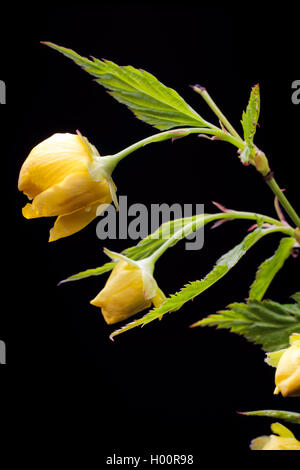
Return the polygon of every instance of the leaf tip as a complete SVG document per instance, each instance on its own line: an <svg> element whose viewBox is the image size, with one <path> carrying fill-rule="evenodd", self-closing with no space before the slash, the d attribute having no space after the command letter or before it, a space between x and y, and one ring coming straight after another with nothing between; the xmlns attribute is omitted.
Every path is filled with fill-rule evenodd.
<svg viewBox="0 0 300 470"><path fill-rule="evenodd" d="M40 44L42 44L53 48L58 47L60 47L56 45L50 41L40 41Z"/></svg>
<svg viewBox="0 0 300 470"><path fill-rule="evenodd" d="M211 201L213 205L214 205L220 210L225 213L232 212L234 212L230 209L227 209L226 207L219 203L215 201Z"/></svg>
<svg viewBox="0 0 300 470"><path fill-rule="evenodd" d="M216 228L223 224L232 220L233 219L221 219L217 221L210 227L211 230Z"/></svg>

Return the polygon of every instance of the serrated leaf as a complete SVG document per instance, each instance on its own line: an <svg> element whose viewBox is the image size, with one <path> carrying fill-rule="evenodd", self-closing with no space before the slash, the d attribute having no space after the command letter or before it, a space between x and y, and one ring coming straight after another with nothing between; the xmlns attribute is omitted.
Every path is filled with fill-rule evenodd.
<svg viewBox="0 0 300 470"><path fill-rule="evenodd" d="M251 151L253 147L253 141L260 114L260 92L259 83L252 88L249 101L246 111L247 112L243 112L242 121L241 121L244 133L244 139Z"/></svg>
<svg viewBox="0 0 300 470"><path fill-rule="evenodd" d="M296 301L296 303L300 304L300 292L297 293L290 297L292 298L292 299Z"/></svg>
<svg viewBox="0 0 300 470"><path fill-rule="evenodd" d="M251 220L256 220L258 224L262 222L259 215L254 213L247 213L231 210L229 211L225 210L225 212L213 214L204 214L168 221L163 224L154 232L134 246L126 249L121 252L124 255L135 260L139 260L147 257L154 253L168 238L176 233L180 234L180 230L182 230L182 235L179 235L174 242L174 244L194 231L204 226L208 223L218 220L231 220L231 217L223 213L228 211L232 217L240 217L244 219L246 214ZM115 263L105 263L103 266L96 268L86 270L70 276L59 283L62 284L67 282L79 280L92 276L100 275L109 271L114 267ZM222 208L220 204L218 208ZM190 223L195 222L195 225Z"/></svg>
<svg viewBox="0 0 300 470"><path fill-rule="evenodd" d="M261 300L272 281L278 272L283 266L285 262L289 257L295 241L294 237L286 237L281 240L278 249L272 257L264 261L260 266L257 272L255 280L252 285L250 289L249 296L249 300Z"/></svg>
<svg viewBox="0 0 300 470"><path fill-rule="evenodd" d="M127 248L120 253L134 260L139 260L148 257L158 249L169 237L182 230L184 236L186 236L210 222L226 217L222 212L217 214L205 214L168 221L163 224L154 232L141 241L135 246ZM88 277L100 275L109 271L114 267L115 263L105 263L103 266L96 268L83 271L68 277L60 282L59 284L61 284L72 281L80 280ZM174 244L183 238L179 236L174 242ZM189 226L189 231L185 230L187 226ZM190 224L195 221L195 226Z"/></svg>
<svg viewBox="0 0 300 470"><path fill-rule="evenodd" d="M136 246L130 247L120 253L134 260L139 260L151 255L155 251L172 235L177 231L179 227L184 227L200 216L188 217L190 218L176 219L162 224L155 232L139 242ZM103 266L86 270L70 276L59 283L60 284L68 282L80 280L88 277L100 275L112 270L116 263L111 261L110 263L105 263ZM203 214L204 219L203 223L205 223L205 217L213 217L217 214L211 215L207 215Z"/></svg>
<svg viewBox="0 0 300 470"><path fill-rule="evenodd" d="M139 260L148 257L162 245L165 241L182 227L183 229L197 218L199 219L199 216L194 216L192 217L172 220L163 224L154 232L144 239L139 242L136 246L130 247L120 253L134 260ZM100 275L112 270L116 263L114 261L109 263L105 263L103 266L86 270L70 276L59 283L60 284L68 282L80 280L88 277ZM203 214L203 225L223 214ZM198 226L200 225L198 220Z"/></svg>
<svg viewBox="0 0 300 470"><path fill-rule="evenodd" d="M259 416L268 417L274 419L278 419L283 420L289 422L293 424L300 424L300 413L292 412L288 411L274 410L257 410L259 411L246 412L238 413L240 414L248 416Z"/></svg>
<svg viewBox="0 0 300 470"><path fill-rule="evenodd" d="M107 263L102 266L97 268L88 269L79 273L73 275L61 281L60 281L58 285L69 282L79 280L90 277L95 276L97 276L105 273L111 271L116 263Z"/></svg>
<svg viewBox="0 0 300 470"><path fill-rule="evenodd" d="M165 130L180 126L202 126L207 127L207 123L196 111L192 109L178 93L174 90L165 86L152 75L146 71L129 66L120 66L110 61L93 58L91 60L81 56L72 50L67 48L62 47L46 41L45 44L61 53L72 60L90 74L96 77L96 82L104 86L117 101L124 104L140 119L160 130Z"/></svg>
<svg viewBox="0 0 300 470"><path fill-rule="evenodd" d="M160 307L153 309L144 316L136 320L113 332L110 337L112 338L122 333L138 326L143 326L161 317L166 313L177 310L182 307L183 304L199 295L213 285L225 275L226 275L233 266L235 266L245 253L259 240L265 235L274 231L272 228L264 229L260 227L246 236L242 242L220 258L217 262L213 269L209 272L207 276L201 280L195 281L188 284L175 294L168 297Z"/></svg>
<svg viewBox="0 0 300 470"><path fill-rule="evenodd" d="M232 332L244 336L253 343L261 345L266 352L270 352L280 350L289 347L289 338L292 333L300 332L300 303L288 304L281 304L270 300L258 301L254 300L246 303L233 303L229 305L227 310L222 310L215 314L211 315L196 323L194 326L215 326L219 329L228 329ZM299 293L295 294L298 298Z"/></svg>

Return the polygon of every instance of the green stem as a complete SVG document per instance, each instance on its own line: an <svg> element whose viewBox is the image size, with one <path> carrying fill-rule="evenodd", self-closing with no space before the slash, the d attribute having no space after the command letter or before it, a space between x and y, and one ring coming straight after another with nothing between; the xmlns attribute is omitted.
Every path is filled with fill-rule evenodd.
<svg viewBox="0 0 300 470"><path fill-rule="evenodd" d="M235 137L238 141L243 142L243 140L227 119L220 109L213 100L205 88L198 85L197 85L193 87L194 91L201 95L208 105L220 120L228 131Z"/></svg>
<svg viewBox="0 0 300 470"><path fill-rule="evenodd" d="M183 128L167 131L152 135L135 143L114 155L113 156L116 160L118 162L133 152L149 144L166 140L174 138L174 139L183 137L187 136L191 134L205 134L215 136L222 140L226 141L232 144L238 148L244 150L245 144L234 137L230 135L216 127L211 128Z"/></svg>
<svg viewBox="0 0 300 470"><path fill-rule="evenodd" d="M294 230L290 227L286 227L283 223L276 219L260 214L245 212L230 212L214 214L207 216L203 215L195 216L192 221L176 231L174 234L149 257L154 264L162 254L171 246L176 243L176 240L179 240L202 227L207 223L222 219L227 219L232 220L236 219L253 220L270 224L274 226L274 232L281 232L290 236L294 236Z"/></svg>
<svg viewBox="0 0 300 470"><path fill-rule="evenodd" d="M294 208L292 206L278 185L274 177L265 180L270 188L277 197L280 203L296 226L300 228L300 219Z"/></svg>
<svg viewBox="0 0 300 470"><path fill-rule="evenodd" d="M139 149L149 144L166 140L179 138L194 134L202 134L215 136L221 140L229 142L243 151L246 145L221 111L214 102L206 90L197 86L193 87L196 92L200 93L230 133L230 134L208 123L210 128L203 127L195 128L180 128L155 134L133 144L114 155L103 157L103 159L112 160L112 162L106 162L115 167L117 163L130 154ZM272 178L266 181L268 185L276 196L297 227L300 227L300 219L296 212L280 189L274 178Z"/></svg>
<svg viewBox="0 0 300 470"><path fill-rule="evenodd" d="M245 149L245 145L242 139L213 100L205 88L197 85L192 88L195 92L199 93L213 111L224 125L229 132L236 138L238 142L243 143ZM297 213L290 203L286 197L282 192L275 179L272 176L272 178L265 180L282 205L293 222L300 228L300 219Z"/></svg>

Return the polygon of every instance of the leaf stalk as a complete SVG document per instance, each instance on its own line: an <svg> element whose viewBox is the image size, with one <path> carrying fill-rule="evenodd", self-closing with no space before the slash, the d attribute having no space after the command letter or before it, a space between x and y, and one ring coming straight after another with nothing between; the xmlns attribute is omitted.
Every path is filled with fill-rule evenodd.
<svg viewBox="0 0 300 470"><path fill-rule="evenodd" d="M291 219L295 224L299 229L300 227L300 219L297 213L288 200L285 195L280 188L275 179L274 176L269 177L271 178L266 178L266 183L277 197L280 203L283 207Z"/></svg>
<svg viewBox="0 0 300 470"><path fill-rule="evenodd" d="M220 120L228 131L229 131L231 135L235 137L238 140L243 143L243 140L238 133L230 123L226 117L222 112L220 109L213 100L205 88L199 85L194 85L196 86L192 87L195 92L201 95L208 105Z"/></svg>
<svg viewBox="0 0 300 470"><path fill-rule="evenodd" d="M242 150L245 148L245 143L239 141L239 140L216 127L209 128L203 127L195 128L183 128L167 131L155 134L139 141L133 144L121 151L114 155L114 156L118 162L130 154L139 149L143 147L152 143L159 142L166 140L179 138L187 136L193 134L206 134L216 136L223 140L228 142L232 144L238 148Z"/></svg>

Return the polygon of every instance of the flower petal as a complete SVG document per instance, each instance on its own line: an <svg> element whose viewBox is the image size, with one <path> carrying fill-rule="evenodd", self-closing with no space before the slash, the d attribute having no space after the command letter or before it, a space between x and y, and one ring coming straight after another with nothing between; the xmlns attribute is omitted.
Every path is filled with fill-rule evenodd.
<svg viewBox="0 0 300 470"><path fill-rule="evenodd" d="M55 240L66 237L75 233L81 230L96 218L97 214L97 209L99 205L99 201L94 204L79 210L67 215L59 216L50 232L49 242L55 241Z"/></svg>
<svg viewBox="0 0 300 470"><path fill-rule="evenodd" d="M147 301L143 294L143 283L140 269L133 266L122 260L118 262L109 277L105 286L94 299L90 302L91 304L101 308L105 320L109 325L124 320L137 313L151 306L151 301Z"/></svg>
<svg viewBox="0 0 300 470"><path fill-rule="evenodd" d="M300 346L300 334L298 333L293 333L290 337L290 344L293 345L298 343L298 341Z"/></svg>
<svg viewBox="0 0 300 470"><path fill-rule="evenodd" d="M250 446L251 450L263 450L265 446L266 446L270 439L270 436L261 436L251 441L251 445Z"/></svg>
<svg viewBox="0 0 300 470"><path fill-rule="evenodd" d="M31 198L35 197L55 184L59 183L64 180L66 176L72 173L86 170L89 158L86 148L83 146L79 136L67 133L63 134L57 133L34 147L25 161L21 169L19 177L18 188Z"/></svg>
<svg viewBox="0 0 300 470"><path fill-rule="evenodd" d="M70 214L75 211L88 206L97 201L100 203L107 202L111 203L111 199L108 184L105 180L97 183L92 181L88 173L81 172L69 175L62 182L51 187L37 196L33 201L31 205L31 210L28 203L23 210L23 213L26 218L30 218L48 216L54 216Z"/></svg>

